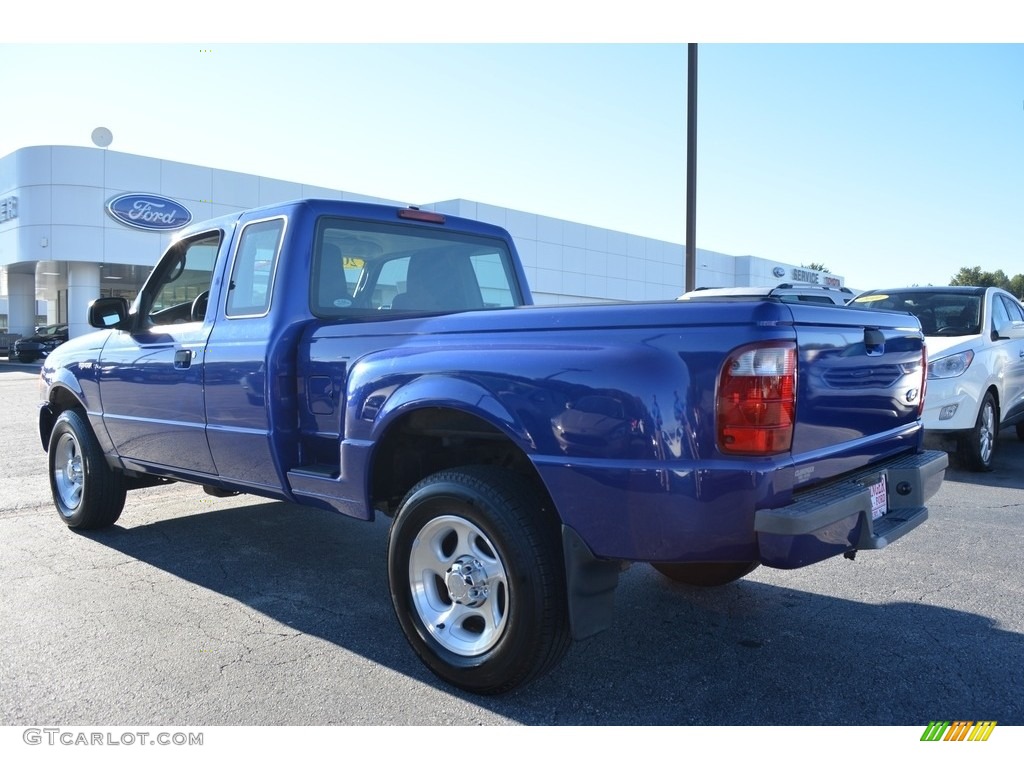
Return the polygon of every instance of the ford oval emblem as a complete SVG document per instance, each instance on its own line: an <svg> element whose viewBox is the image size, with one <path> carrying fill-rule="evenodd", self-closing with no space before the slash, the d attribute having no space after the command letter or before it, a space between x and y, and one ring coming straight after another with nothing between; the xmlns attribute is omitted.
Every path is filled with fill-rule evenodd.
<svg viewBox="0 0 1024 768"><path fill-rule="evenodd" d="M773 269L772 274L777 278L782 278L785 274L785 270L782 266L777 266Z"/></svg>
<svg viewBox="0 0 1024 768"><path fill-rule="evenodd" d="M113 197L106 204L107 213L118 222L137 229L155 231L167 231L179 229L187 225L192 219L192 214L185 206L169 198L151 194L128 193Z"/></svg>

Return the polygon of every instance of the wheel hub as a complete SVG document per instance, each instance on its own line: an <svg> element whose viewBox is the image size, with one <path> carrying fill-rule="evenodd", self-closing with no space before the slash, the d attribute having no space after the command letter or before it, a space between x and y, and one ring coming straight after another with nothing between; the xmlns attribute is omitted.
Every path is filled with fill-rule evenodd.
<svg viewBox="0 0 1024 768"><path fill-rule="evenodd" d="M445 584L452 602L461 605L471 607L479 607L485 603L489 595L486 569L481 561L468 555L462 555L446 571Z"/></svg>
<svg viewBox="0 0 1024 768"><path fill-rule="evenodd" d="M476 657L494 648L504 635L510 611L508 573L495 545L476 524L459 515L445 515L429 519L419 531L411 546L406 567L412 605L424 628L443 649L464 658Z"/></svg>
<svg viewBox="0 0 1024 768"><path fill-rule="evenodd" d="M80 484L82 480L82 474L81 461L78 456L69 456L65 468L65 473L68 480L72 483L76 485Z"/></svg>

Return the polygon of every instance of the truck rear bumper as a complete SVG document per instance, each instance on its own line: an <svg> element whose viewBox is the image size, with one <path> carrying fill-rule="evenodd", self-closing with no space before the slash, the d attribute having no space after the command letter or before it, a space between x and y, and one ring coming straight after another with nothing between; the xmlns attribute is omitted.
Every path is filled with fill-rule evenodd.
<svg viewBox="0 0 1024 768"><path fill-rule="evenodd" d="M790 569L804 566L845 552L862 549L880 549L913 529L927 518L925 503L941 486L948 461L946 453L939 451L927 451L897 458L834 482L795 494L795 502L780 508L759 510L754 517L761 563L773 567Z"/></svg>

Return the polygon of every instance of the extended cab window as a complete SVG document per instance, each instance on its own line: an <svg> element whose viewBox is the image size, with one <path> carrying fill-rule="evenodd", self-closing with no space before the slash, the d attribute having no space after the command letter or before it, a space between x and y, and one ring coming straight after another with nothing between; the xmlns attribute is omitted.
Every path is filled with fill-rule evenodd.
<svg viewBox="0 0 1024 768"><path fill-rule="evenodd" d="M241 234L234 258L229 286L226 315L231 316L252 316L265 314L269 308L274 275L285 223L283 217L247 224Z"/></svg>
<svg viewBox="0 0 1024 768"><path fill-rule="evenodd" d="M325 219L318 229L311 288L310 304L314 314L323 317L380 317L380 313L453 312L476 309L513 307L522 303L521 293L515 280L510 253L503 241L445 231L381 223Z"/></svg>
<svg viewBox="0 0 1024 768"><path fill-rule="evenodd" d="M215 262L221 240L221 232L206 234L175 244L162 259L140 296L139 310L153 325L161 325L200 321L204 318Z"/></svg>

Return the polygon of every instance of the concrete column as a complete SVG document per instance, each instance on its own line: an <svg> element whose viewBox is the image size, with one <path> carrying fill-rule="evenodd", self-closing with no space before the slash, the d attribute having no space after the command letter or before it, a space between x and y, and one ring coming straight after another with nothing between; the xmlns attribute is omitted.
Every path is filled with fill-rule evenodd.
<svg viewBox="0 0 1024 768"><path fill-rule="evenodd" d="M69 338L74 338L89 332L93 330L87 321L88 304L100 296L100 269L98 264L79 262L68 262L68 314Z"/></svg>
<svg viewBox="0 0 1024 768"><path fill-rule="evenodd" d="M8 332L29 336L34 332L35 324L35 278L33 274L12 273L8 270Z"/></svg>

